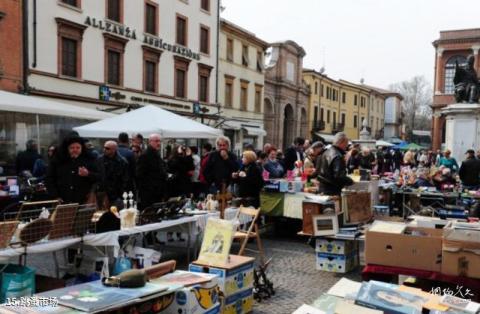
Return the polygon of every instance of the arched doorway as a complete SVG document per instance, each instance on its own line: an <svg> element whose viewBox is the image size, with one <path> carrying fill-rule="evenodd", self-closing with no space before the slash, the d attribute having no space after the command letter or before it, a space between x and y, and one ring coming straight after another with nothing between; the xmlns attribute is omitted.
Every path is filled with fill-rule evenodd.
<svg viewBox="0 0 480 314"><path fill-rule="evenodd" d="M272 102L268 98L264 98L264 127L267 133L265 137L265 143L274 143L274 120L275 114Z"/></svg>
<svg viewBox="0 0 480 314"><path fill-rule="evenodd" d="M288 103L285 107L284 111L283 132L283 147L285 148L292 144L293 143L294 135L294 125L295 127L294 118L294 112L292 106Z"/></svg>
<svg viewBox="0 0 480 314"><path fill-rule="evenodd" d="M301 111L301 118L300 123L301 121L300 128L300 136L304 138L307 138L308 125L307 120L307 113L305 108L302 108Z"/></svg>

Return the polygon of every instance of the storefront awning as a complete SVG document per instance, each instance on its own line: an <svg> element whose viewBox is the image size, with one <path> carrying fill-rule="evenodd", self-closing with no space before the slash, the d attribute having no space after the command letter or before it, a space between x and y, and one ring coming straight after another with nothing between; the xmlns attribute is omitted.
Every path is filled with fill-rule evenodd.
<svg viewBox="0 0 480 314"><path fill-rule="evenodd" d="M46 99L41 97L33 96L28 96L4 91L0 91L0 111L18 112L25 113L45 115L56 116L73 117L78 119L95 120L99 120L115 116L114 114L92 109L72 105Z"/></svg>
<svg viewBox="0 0 480 314"><path fill-rule="evenodd" d="M243 129L247 131L248 135L257 136L264 136L267 134L265 130L259 127L246 126L242 126Z"/></svg>
<svg viewBox="0 0 480 314"><path fill-rule="evenodd" d="M328 143L332 143L334 139L334 135L321 133L317 132L318 133L314 133L318 136L322 138Z"/></svg>
<svg viewBox="0 0 480 314"><path fill-rule="evenodd" d="M240 121L226 121L220 126L224 129L229 130L238 130L242 129L242 122Z"/></svg>

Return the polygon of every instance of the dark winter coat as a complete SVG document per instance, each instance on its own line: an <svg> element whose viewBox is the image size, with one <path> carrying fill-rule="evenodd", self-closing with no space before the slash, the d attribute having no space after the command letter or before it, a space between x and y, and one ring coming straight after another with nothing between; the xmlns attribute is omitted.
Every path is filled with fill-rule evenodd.
<svg viewBox="0 0 480 314"><path fill-rule="evenodd" d="M169 181L168 188L170 197L177 196L189 196L192 192L191 173L195 168L192 156L175 156L168 161L168 172L173 175Z"/></svg>
<svg viewBox="0 0 480 314"><path fill-rule="evenodd" d="M137 162L136 172L137 178L137 188L140 201L140 208L142 209L154 203L163 201L166 195L166 181L167 175L165 163L160 156L159 152L148 146L144 153L140 156Z"/></svg>
<svg viewBox="0 0 480 314"><path fill-rule="evenodd" d="M214 183L217 189L221 189L223 182L228 186L232 179L232 173L237 171L239 168L236 156L232 153L228 151L228 158L225 160L222 158L219 151L215 151L210 153L204 172L204 176L208 184Z"/></svg>
<svg viewBox="0 0 480 314"><path fill-rule="evenodd" d="M94 191L95 184L99 183L101 180L101 174L95 161L84 153L75 159L70 158L64 159L53 159L48 168L48 172L45 181L48 193L53 198L60 198L66 203L77 203L84 204L87 200L88 194ZM89 172L88 176L85 177L79 176L78 172L80 167L85 167Z"/></svg>
<svg viewBox="0 0 480 314"><path fill-rule="evenodd" d="M264 181L259 167L255 163L251 163L243 167L243 171L246 173L246 177L238 177L233 181L238 184L238 196L242 198L251 198L252 200L251 204L257 209L260 205L260 192L264 185Z"/></svg>
<svg viewBox="0 0 480 314"><path fill-rule="evenodd" d="M122 198L122 194L125 192L129 192L128 187L129 178L128 163L124 158L117 153L114 157L110 158L104 155L101 156L98 161L102 171L102 176L103 178L100 190L106 192L108 198L111 203Z"/></svg>

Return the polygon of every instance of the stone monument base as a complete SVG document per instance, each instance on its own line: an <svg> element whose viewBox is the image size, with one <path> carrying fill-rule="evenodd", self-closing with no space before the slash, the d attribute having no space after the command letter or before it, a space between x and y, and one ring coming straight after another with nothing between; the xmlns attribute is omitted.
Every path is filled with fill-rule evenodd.
<svg viewBox="0 0 480 314"><path fill-rule="evenodd" d="M480 149L480 104L456 103L457 104L452 104L443 109L442 112L446 119L446 148L452 151L452 156L456 159L458 163L462 162L465 158L465 154L468 149L472 149L476 150Z"/></svg>

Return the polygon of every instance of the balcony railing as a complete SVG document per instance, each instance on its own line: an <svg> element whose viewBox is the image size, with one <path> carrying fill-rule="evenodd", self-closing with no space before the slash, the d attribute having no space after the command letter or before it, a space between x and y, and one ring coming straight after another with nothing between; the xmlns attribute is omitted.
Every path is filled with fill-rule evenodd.
<svg viewBox="0 0 480 314"><path fill-rule="evenodd" d="M341 123L336 123L338 124L334 124L332 129L332 133L334 134L339 132L343 132L345 127L345 124Z"/></svg>
<svg viewBox="0 0 480 314"><path fill-rule="evenodd" d="M313 131L316 132L323 131L325 128L325 121L313 121Z"/></svg>

